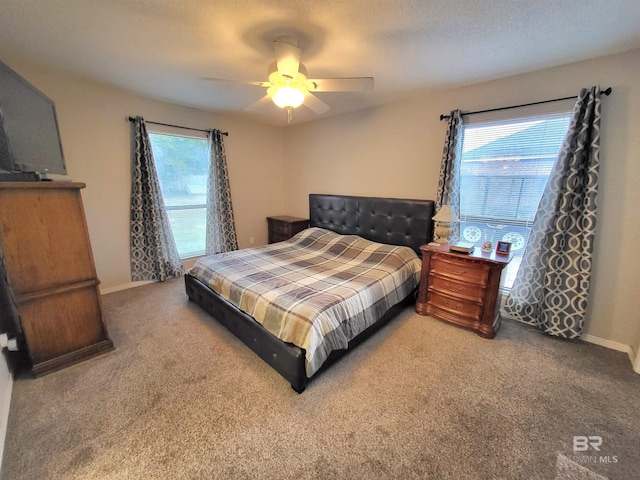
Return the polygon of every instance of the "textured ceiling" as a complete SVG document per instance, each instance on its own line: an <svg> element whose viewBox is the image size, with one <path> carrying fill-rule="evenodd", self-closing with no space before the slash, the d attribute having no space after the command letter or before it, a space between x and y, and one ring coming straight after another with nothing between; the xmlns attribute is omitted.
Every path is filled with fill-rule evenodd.
<svg viewBox="0 0 640 480"><path fill-rule="evenodd" d="M286 113L270 103L252 113L243 110L265 94L263 87L202 79L206 77L244 81L266 81L266 70L274 55L272 41L281 35L294 35L302 48L302 59L312 78L374 76L375 90L363 93L317 93L331 108L323 117L363 109L423 92L474 83L629 50L640 48L640 1L636 0L331 0L44 0L0 0L0 58L11 66L13 62L61 70L121 87L147 96L181 104L242 115L276 125L286 125ZM294 123L320 118L304 106L294 112Z"/></svg>

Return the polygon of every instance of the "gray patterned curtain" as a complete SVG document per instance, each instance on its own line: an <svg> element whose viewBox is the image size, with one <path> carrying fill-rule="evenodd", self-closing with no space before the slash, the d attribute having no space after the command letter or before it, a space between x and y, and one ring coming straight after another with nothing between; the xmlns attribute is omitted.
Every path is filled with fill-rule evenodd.
<svg viewBox="0 0 640 480"><path fill-rule="evenodd" d="M435 211L438 212L442 205L449 205L452 211L459 217L460 213L460 171L462 136L462 115L460 110L452 110L449 116L448 124L444 147L435 206ZM453 233L450 239L451 243L455 243L459 238L459 223L455 222L450 225Z"/></svg>
<svg viewBox="0 0 640 480"><path fill-rule="evenodd" d="M207 255L237 250L238 246L234 220L228 172L222 134L219 130L208 130L208 135L210 154L209 181L207 191L207 209L206 242L205 250Z"/></svg>
<svg viewBox="0 0 640 480"><path fill-rule="evenodd" d="M581 334L587 305L592 263L592 255L596 220L599 159L601 93L598 86L590 89L582 89L578 97L567 134L543 194L532 228L531 235L512 289L505 305L506 312L518 319L536 326L550 335L568 338L578 338Z"/></svg>
<svg viewBox="0 0 640 480"><path fill-rule="evenodd" d="M184 272L178 253L165 208L146 125L142 117L136 117L133 123L134 133L134 163L132 172L130 245L131 255L131 281L156 280L163 281L168 278L181 276Z"/></svg>

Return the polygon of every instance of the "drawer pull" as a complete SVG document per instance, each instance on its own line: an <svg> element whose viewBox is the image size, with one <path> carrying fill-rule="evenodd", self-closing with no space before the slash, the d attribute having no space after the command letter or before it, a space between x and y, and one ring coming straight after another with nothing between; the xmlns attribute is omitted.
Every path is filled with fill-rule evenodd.
<svg viewBox="0 0 640 480"><path fill-rule="evenodd" d="M462 309L463 305L461 303L455 302L451 302L447 300L443 300L443 303L447 306L451 308L458 309Z"/></svg>
<svg viewBox="0 0 640 480"><path fill-rule="evenodd" d="M467 273L468 270L464 268L460 269L462 270L457 270L453 267L449 266L446 266L447 270L456 275L461 275Z"/></svg>
<svg viewBox="0 0 640 480"><path fill-rule="evenodd" d="M449 289L452 292L459 293L465 291L465 288L463 287L456 287L447 282L444 283L445 287Z"/></svg>

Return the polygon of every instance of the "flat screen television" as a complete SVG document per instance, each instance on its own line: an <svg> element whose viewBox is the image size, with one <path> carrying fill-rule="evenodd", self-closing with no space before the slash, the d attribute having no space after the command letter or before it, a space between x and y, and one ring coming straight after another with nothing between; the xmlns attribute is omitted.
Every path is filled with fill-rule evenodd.
<svg viewBox="0 0 640 480"><path fill-rule="evenodd" d="M0 60L0 180L36 180L46 178L47 174L67 175L67 172L59 132L55 106L54 102L19 75Z"/></svg>

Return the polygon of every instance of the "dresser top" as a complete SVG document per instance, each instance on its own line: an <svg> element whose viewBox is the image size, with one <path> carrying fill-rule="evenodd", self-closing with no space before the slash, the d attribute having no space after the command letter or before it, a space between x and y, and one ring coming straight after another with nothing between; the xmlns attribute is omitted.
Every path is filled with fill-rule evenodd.
<svg viewBox="0 0 640 480"><path fill-rule="evenodd" d="M477 246L472 253L465 253L451 252L448 244L438 245L439 246L427 244L420 247L421 252L435 252L450 255L463 260L466 259L478 261L484 261L492 263L496 263L504 266L509 263L512 257L511 255L496 254L494 246L491 252L484 252Z"/></svg>
<svg viewBox="0 0 640 480"><path fill-rule="evenodd" d="M86 187L85 183L66 181L39 181L35 182L0 182L0 189L20 189L24 190L31 189L81 189Z"/></svg>
<svg viewBox="0 0 640 480"><path fill-rule="evenodd" d="M288 223L308 222L310 220L302 218L284 215L280 216L275 216L267 217L268 220L273 220Z"/></svg>

